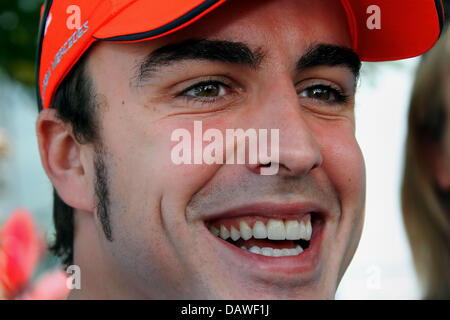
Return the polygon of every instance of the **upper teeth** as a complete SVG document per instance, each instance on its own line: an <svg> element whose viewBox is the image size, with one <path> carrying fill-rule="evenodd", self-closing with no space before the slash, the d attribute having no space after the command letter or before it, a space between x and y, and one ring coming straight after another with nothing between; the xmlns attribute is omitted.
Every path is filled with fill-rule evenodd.
<svg viewBox="0 0 450 320"><path fill-rule="evenodd" d="M231 226L229 231L224 225L220 225L220 230L213 226L209 226L209 231L225 240L231 237L234 242L240 238L247 240L253 237L257 239L284 240L298 240L302 239L307 240L311 239L312 230L311 219L307 219L300 222L296 220L289 220L285 221L278 219L269 219L266 226L262 221L256 221L252 229L245 220L241 220L239 223L239 230L235 226Z"/></svg>

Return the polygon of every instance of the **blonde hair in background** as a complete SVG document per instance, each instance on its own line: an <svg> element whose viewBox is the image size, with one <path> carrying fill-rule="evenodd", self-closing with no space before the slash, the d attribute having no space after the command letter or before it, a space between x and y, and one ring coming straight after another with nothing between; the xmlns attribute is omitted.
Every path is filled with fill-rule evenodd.
<svg viewBox="0 0 450 320"><path fill-rule="evenodd" d="M447 30L433 49L423 57L416 74L416 78L411 99L408 122L408 134L406 144L406 152L402 190L402 201L403 217L408 237L410 242L417 274L424 290L424 299L450 299L450 217L448 195L440 191L436 184L429 161L429 150L432 145L443 147L441 141L445 127L450 125L446 120L445 94L449 91L450 77L450 27Z"/></svg>
<svg viewBox="0 0 450 320"><path fill-rule="evenodd" d="M5 156L7 149L7 144L6 137L0 128L0 157L1 159L4 155Z"/></svg>

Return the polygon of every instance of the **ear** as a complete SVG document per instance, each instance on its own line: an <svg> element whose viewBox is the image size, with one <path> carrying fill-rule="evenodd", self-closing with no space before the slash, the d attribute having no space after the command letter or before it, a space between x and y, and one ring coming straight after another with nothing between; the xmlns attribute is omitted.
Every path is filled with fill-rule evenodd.
<svg viewBox="0 0 450 320"><path fill-rule="evenodd" d="M78 143L74 137L71 126L65 123L57 117L57 111L54 109L45 109L40 112L36 125L39 150L42 163L45 171L62 200L68 205L76 209L93 212L94 208L94 196L92 183L93 179L91 175L93 171L89 166L92 166L91 156L89 156L89 146Z"/></svg>
<svg viewBox="0 0 450 320"><path fill-rule="evenodd" d="M434 142L429 148L430 152L430 160L431 168L433 176L439 187L443 191L450 191L450 163L446 158L443 150L441 150L440 145Z"/></svg>

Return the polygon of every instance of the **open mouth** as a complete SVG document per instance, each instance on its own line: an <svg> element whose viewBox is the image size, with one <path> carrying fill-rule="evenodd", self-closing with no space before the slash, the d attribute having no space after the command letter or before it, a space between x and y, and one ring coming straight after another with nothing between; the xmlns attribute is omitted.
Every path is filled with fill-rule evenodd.
<svg viewBox="0 0 450 320"><path fill-rule="evenodd" d="M272 257L299 256L309 248L313 230L314 223L312 221L311 213L307 213L301 216L290 216L286 218L273 218L262 216L243 216L236 218L219 219L207 222L207 226L209 231L216 236L241 249L257 255Z"/></svg>

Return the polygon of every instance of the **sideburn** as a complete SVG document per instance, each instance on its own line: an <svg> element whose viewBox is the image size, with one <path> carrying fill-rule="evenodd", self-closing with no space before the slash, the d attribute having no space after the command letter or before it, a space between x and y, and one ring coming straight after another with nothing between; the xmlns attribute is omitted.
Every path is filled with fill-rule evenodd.
<svg viewBox="0 0 450 320"><path fill-rule="evenodd" d="M100 147L96 147L94 159L95 177L95 190L97 215L102 226L106 239L110 241L113 241L110 222L109 215L109 209L110 203L108 185L108 178L107 167L104 160L105 154L104 150Z"/></svg>

